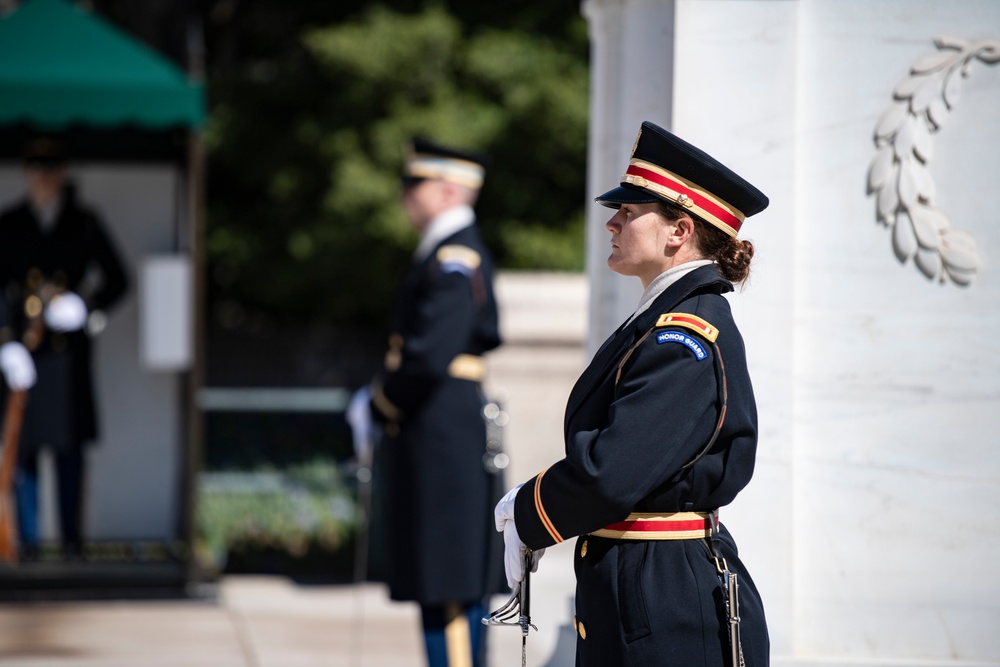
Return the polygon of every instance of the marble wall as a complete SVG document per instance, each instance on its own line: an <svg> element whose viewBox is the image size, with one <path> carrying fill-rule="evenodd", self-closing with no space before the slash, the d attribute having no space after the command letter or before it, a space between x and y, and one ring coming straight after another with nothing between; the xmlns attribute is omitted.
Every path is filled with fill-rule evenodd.
<svg viewBox="0 0 1000 667"><path fill-rule="evenodd" d="M1000 212L1000 122L1000 3L989 0L589 0L582 5L593 37L593 119L589 194L595 196L619 180L641 119L658 122L721 159L771 196L771 207L748 221L742 234L758 248L751 284L731 300L747 344L760 412L760 458L754 481L724 514L765 597L776 664L929 665L1000 664L1000 518L1000 227L994 220ZM591 349L633 309L640 289L606 270L606 212L593 205L590 213Z"/></svg>

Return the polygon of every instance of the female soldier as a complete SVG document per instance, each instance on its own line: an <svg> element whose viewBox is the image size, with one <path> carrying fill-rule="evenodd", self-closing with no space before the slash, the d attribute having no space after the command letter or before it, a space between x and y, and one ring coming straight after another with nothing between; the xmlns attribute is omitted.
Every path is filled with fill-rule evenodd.
<svg viewBox="0 0 1000 667"><path fill-rule="evenodd" d="M497 528L505 533L508 579L513 585L523 577L522 549L538 550L575 536L577 666L643 665L756 666L768 664L768 636L759 594L738 557L734 540L718 519L718 508L731 502L752 476L757 438L756 409L742 341L724 294L747 278L753 246L735 238L744 218L764 210L769 201L761 192L713 158L648 121L642 125L622 184L596 200L617 211L605 226L611 233L610 269L640 279L645 289L636 312L603 344L570 393L564 420L566 457L505 496L496 509ZM734 573L738 582L738 609L731 581Z"/></svg>

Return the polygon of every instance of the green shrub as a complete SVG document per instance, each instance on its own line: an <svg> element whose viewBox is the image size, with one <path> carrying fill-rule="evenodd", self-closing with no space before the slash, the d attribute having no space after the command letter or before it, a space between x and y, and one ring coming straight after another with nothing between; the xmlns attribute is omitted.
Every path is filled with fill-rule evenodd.
<svg viewBox="0 0 1000 667"><path fill-rule="evenodd" d="M239 571L253 570L252 562L270 563L259 566L270 571L288 569L285 574L296 575L296 560L312 575L322 574L324 558L330 565L329 576L343 576L348 565L359 515L353 495L335 462L317 460L278 471L266 468L251 472L202 472L198 501L195 555L202 569L209 574L231 572L236 564Z"/></svg>

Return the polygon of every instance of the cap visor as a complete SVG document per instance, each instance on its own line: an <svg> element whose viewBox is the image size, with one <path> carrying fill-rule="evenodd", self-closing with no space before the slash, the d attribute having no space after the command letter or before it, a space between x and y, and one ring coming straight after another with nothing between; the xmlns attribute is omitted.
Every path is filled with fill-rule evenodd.
<svg viewBox="0 0 1000 667"><path fill-rule="evenodd" d="M618 208L623 204L654 203L663 199L646 190L637 189L626 186L619 186L594 199L596 202L604 206L611 208Z"/></svg>
<svg viewBox="0 0 1000 667"><path fill-rule="evenodd" d="M51 157L42 157L37 156L33 157L24 158L24 165L29 167L48 168L55 168L64 166L66 164L65 160Z"/></svg>

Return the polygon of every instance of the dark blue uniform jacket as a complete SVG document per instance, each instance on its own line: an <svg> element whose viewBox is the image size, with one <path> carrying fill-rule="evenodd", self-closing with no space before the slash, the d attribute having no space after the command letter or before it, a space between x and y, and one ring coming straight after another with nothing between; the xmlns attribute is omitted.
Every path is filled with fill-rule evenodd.
<svg viewBox="0 0 1000 667"><path fill-rule="evenodd" d="M20 340L27 326L24 309L25 298L31 293L31 283L40 280L80 294L91 311L110 309L122 299L129 285L123 262L95 213L77 203L72 189L68 189L53 229L44 233L29 206L25 201L0 214L0 288L4 289L0 303L0 329L5 335ZM86 331L65 333L46 332L39 347L32 352L39 377L26 410L19 453L23 460L33 456L41 445L48 444L58 449L71 449L95 438L98 433L91 365L91 342ZM89 271L96 271L99 278L97 289L85 290Z"/></svg>
<svg viewBox="0 0 1000 667"><path fill-rule="evenodd" d="M757 439L756 408L741 337L723 294L733 289L713 264L698 268L667 288L644 313L614 333L601 347L570 393L565 416L566 457L524 485L516 497L515 522L522 541L531 549L543 548L576 535L578 665L607 667L615 665L729 665L729 651L719 577L706 540L660 541L616 540L587 534L624 519L632 512L682 512L715 510L730 503L752 477ZM724 526L714 540L717 551L741 577L742 643L747 666L767 663L768 637L758 594L737 556L735 545ZM687 328L655 325L665 313L686 313L706 321L718 330L717 344L722 358L708 340ZM724 364L728 395L724 424L711 449L699 457L715 431L721 408L719 363ZM652 332L629 351L652 328Z"/></svg>
<svg viewBox="0 0 1000 667"><path fill-rule="evenodd" d="M479 601L499 590L502 579L502 543L494 528L493 509L502 491L503 479L485 469L486 429L482 414L483 398L480 383L450 375L448 367L458 355L478 356L500 345L491 256L474 226L462 229L440 243L426 259L411 266L399 286L390 315L390 349L381 388L372 404L374 417L386 424L386 436L376 454L379 466L387 471L386 572L392 599L415 600L427 605Z"/></svg>

